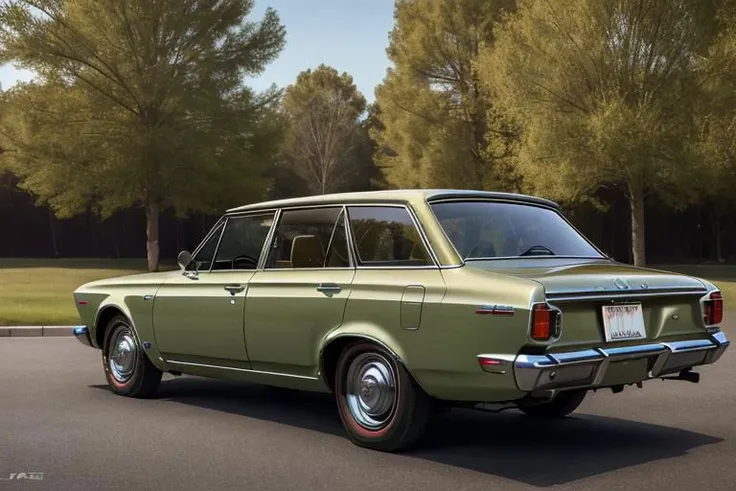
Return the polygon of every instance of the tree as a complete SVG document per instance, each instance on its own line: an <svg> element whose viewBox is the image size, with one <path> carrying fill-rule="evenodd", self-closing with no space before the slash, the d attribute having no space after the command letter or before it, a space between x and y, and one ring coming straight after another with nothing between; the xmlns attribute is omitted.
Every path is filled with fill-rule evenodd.
<svg viewBox="0 0 736 491"><path fill-rule="evenodd" d="M515 178L505 168L506 159L511 155L515 138L513 131L499 120L492 101L482 89L476 68L477 59L482 47L493 44L495 30L504 13L515 10L515 2L511 0L397 0L394 14L395 22L387 52L394 65L376 91L381 127L371 132L378 145L377 163L383 170L389 185L401 187L466 187L483 189L516 188Z"/></svg>
<svg viewBox="0 0 736 491"><path fill-rule="evenodd" d="M693 135L694 149L701 159L699 190L709 210L712 225L715 247L714 256L717 261L724 261L721 247L722 217L727 216L727 206L733 202L733 190L736 186L736 113L734 109L736 105L736 9L734 5L729 9L722 9L718 19L723 28L708 52L708 56L702 58L698 69L699 80L703 89L703 96L694 113L696 122ZM733 220L729 220L725 225L733 227Z"/></svg>
<svg viewBox="0 0 736 491"><path fill-rule="evenodd" d="M694 194L692 183L696 173L695 158L687 144L694 108L699 99L699 87L695 71L698 57L705 55L717 29L717 1L600 0L540 1L520 1L518 12L499 33L495 46L482 54L479 70L484 83L497 98L498 104L522 131L516 166L532 191L565 200L585 199L603 186L618 186L625 193L630 207L633 260L636 265L646 264L644 199L652 192L673 205L685 205Z"/></svg>
<svg viewBox="0 0 736 491"><path fill-rule="evenodd" d="M366 100L356 87L351 76L346 73L339 74L334 68L322 65L313 70L300 72L295 83L286 88L284 97L283 108L288 127L288 136L285 146L284 159L288 168L302 179L308 191L319 195L351 187L350 174L354 174L361 141L359 119L366 107Z"/></svg>
<svg viewBox="0 0 736 491"><path fill-rule="evenodd" d="M257 95L243 85L244 76L257 74L281 51L285 35L275 11L268 9L260 23L245 22L254 0L130 0L123 2L91 0L6 0L0 7L1 62L12 61L39 74L41 83L22 86L6 95L11 107L3 121L2 136L11 149L6 165L21 178L21 185L52 206L59 216L73 215L92 205L107 213L136 204L145 206L149 270L158 269L158 219L161 209L172 207L182 214L192 209L210 211L227 199L257 196L260 189L261 164L278 132L272 121L274 94Z"/></svg>

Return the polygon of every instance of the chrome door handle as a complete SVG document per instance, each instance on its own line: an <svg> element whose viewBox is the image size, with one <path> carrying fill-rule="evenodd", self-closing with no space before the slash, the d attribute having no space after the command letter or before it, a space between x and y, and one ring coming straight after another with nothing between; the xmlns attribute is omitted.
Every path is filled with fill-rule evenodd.
<svg viewBox="0 0 736 491"><path fill-rule="evenodd" d="M235 295L237 293L243 292L245 289L245 285L239 284L235 284L231 285L225 285L224 288L226 291L230 292L231 295Z"/></svg>
<svg viewBox="0 0 736 491"><path fill-rule="evenodd" d="M341 289L340 286L334 283L323 283L318 285L317 290L318 291L327 295L331 295L333 294L340 293Z"/></svg>

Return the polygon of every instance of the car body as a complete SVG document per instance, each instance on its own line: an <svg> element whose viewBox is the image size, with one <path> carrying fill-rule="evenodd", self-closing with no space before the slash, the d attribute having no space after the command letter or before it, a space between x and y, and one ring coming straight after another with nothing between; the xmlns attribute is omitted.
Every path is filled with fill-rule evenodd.
<svg viewBox="0 0 736 491"><path fill-rule="evenodd" d="M243 380L276 386L337 393L344 424L355 443L383 450L403 449L419 437L431 408L444 404L471 406L478 403L514 404L529 414L562 416L575 409L587 390L609 387L616 392L629 385L664 376L695 381L691 367L716 362L730 343L719 328L724 304L717 286L698 278L622 264L601 253L565 219L556 203L532 196L464 190L395 190L296 198L249 205L228 210L193 253L180 255L181 270L129 276L87 283L73 293L83 325L74 330L81 342L102 350L105 369L114 391L127 395L149 395L163 372Z"/></svg>

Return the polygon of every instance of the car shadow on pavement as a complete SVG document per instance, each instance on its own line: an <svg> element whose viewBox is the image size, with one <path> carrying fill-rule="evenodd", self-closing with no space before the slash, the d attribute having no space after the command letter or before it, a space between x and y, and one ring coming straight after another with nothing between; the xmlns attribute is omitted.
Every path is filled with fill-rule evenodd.
<svg viewBox="0 0 736 491"><path fill-rule="evenodd" d="M466 409L455 409L435 418L417 448L402 455L489 474L540 487L557 485L653 461L681 456L698 447L723 441L724 439L677 428L582 413L563 419L548 421L532 419L515 410L494 414ZM246 416L345 437L332 395L268 387L244 383L185 376L163 382L158 394L158 399ZM94 388L108 388L100 385Z"/></svg>

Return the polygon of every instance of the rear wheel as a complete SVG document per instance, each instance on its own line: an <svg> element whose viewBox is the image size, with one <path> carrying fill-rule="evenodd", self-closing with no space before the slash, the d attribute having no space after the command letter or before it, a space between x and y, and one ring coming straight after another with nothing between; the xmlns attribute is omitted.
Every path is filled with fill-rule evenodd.
<svg viewBox="0 0 736 491"><path fill-rule="evenodd" d="M519 409L527 415L540 418L560 418L568 415L572 413L580 406L586 395L587 391L584 390L580 391L561 392L550 402L528 405L520 405Z"/></svg>
<svg viewBox="0 0 736 491"><path fill-rule="evenodd" d="M425 430L430 410L430 399L416 383L406 369L386 350L373 344L361 342L349 346L342 352L338 361L335 377L335 390L340 416L352 442L360 446L383 451L395 451L407 448L416 442Z"/></svg>
<svg viewBox="0 0 736 491"><path fill-rule="evenodd" d="M162 373L150 361L144 352L128 320L122 316L116 316L109 322L106 332L102 353L103 366L108 383L112 390L117 394L131 397L144 398L152 396L156 391L161 381Z"/></svg>

